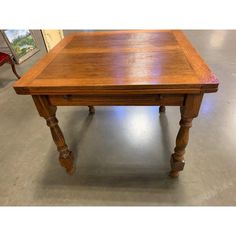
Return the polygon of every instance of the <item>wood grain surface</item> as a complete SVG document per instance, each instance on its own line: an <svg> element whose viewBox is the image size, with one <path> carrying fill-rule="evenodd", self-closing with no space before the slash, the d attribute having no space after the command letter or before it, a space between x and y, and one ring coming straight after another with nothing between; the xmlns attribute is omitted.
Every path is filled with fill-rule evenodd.
<svg viewBox="0 0 236 236"><path fill-rule="evenodd" d="M152 93L152 94L165 92L170 94L183 93L187 94L196 93L213 92L217 91L218 82L215 76L201 58L181 31L171 31L147 30L133 31L128 31L81 32L72 34L66 37L37 64L30 69L21 79L14 84L14 88L18 94L47 95L78 94L127 94L132 93L143 94Z"/></svg>

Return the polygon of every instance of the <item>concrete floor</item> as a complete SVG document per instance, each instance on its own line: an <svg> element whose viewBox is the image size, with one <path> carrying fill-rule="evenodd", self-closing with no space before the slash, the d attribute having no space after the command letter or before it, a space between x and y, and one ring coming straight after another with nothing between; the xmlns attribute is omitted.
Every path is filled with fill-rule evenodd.
<svg viewBox="0 0 236 236"><path fill-rule="evenodd" d="M68 176L58 163L58 154L45 121L38 115L30 96L17 96L12 88L15 78L8 65L1 66L0 83L0 164L1 168L0 177L0 205L7 205L236 205L236 147L235 143L236 127L236 31L184 31L190 40L215 73L220 81L220 87L217 93L205 95L198 119L194 120L190 135L190 141L187 148L185 169L178 179L171 179L167 176L169 169L169 159L174 147L180 117L178 107L168 107L166 113L159 116L157 107L97 107L95 116L89 116L87 107L59 107L57 114L61 127L64 133L68 144L77 157L77 173L73 176ZM21 75L46 52L41 51L23 64L16 68Z"/></svg>

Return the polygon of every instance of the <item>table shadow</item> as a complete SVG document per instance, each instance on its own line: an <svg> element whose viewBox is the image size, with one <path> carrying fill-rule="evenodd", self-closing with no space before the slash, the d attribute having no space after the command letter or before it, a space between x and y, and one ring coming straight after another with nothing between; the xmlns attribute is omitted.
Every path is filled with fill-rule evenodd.
<svg viewBox="0 0 236 236"><path fill-rule="evenodd" d="M161 112L159 116L159 120L161 131L161 138L163 146L165 150L165 157L169 158L170 159L174 147L172 146L171 141L170 132L168 123L168 119L166 113Z"/></svg>
<svg viewBox="0 0 236 236"><path fill-rule="evenodd" d="M90 162L89 167L85 164L81 165L73 176L68 176L55 160L56 150L52 151L52 148L55 149L54 145L49 149L48 166L43 173L43 177L40 181L41 188L35 193L35 198L41 198L56 199L56 201L63 198L63 194L65 190L71 192L70 196L74 202L78 196L84 195L89 195L89 201L91 205L98 199L94 192L102 194L103 201L102 205L107 204L105 199L110 202L114 199L109 193L113 192L116 195L122 199L126 193L134 194L132 198L134 203L140 200L136 194L161 194L161 195L165 194L169 195L171 192L178 191L182 194L174 196L174 202L178 201L179 196L183 194L181 181L178 179L173 179L168 176L169 168L169 161L172 148L171 149L168 121L166 114L160 114L159 119L162 132L160 133L164 149L165 165L145 167L136 164L130 165L116 165L109 164L106 166L97 166ZM73 128L69 131L72 135L73 141L70 145L71 149L77 156L78 152L78 144L82 141L90 127L93 120L93 116L89 115L81 122L80 129L73 133ZM77 111L73 118L68 121L68 127L75 122L78 122L77 118L80 112L81 111ZM168 199L164 198L163 203L168 202ZM152 203L156 201L153 199L147 202ZM43 194L44 189L48 194ZM109 157L109 152L105 154ZM173 204L170 200L168 204ZM56 190L58 194L54 194Z"/></svg>

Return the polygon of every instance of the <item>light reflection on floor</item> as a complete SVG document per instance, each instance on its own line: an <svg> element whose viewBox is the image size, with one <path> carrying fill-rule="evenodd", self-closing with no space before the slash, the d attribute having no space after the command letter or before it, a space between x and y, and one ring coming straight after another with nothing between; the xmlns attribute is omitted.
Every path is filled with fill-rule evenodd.
<svg viewBox="0 0 236 236"><path fill-rule="evenodd" d="M204 99L204 100L201 105L201 113L207 114L208 113L212 112L212 111L214 108L214 101L210 99Z"/></svg>
<svg viewBox="0 0 236 236"><path fill-rule="evenodd" d="M132 107L132 109L129 107L115 106L117 107L113 107L115 113L118 119L125 119L126 121L124 124L127 136L128 141L132 144L135 145L144 145L148 143L153 136L154 134L153 126L149 124L156 121L154 120L157 119L158 106L142 107Z"/></svg>

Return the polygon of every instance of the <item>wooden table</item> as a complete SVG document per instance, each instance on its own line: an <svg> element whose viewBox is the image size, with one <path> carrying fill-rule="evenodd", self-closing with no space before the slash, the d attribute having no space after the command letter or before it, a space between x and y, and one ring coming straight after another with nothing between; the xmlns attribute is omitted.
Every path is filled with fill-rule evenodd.
<svg viewBox="0 0 236 236"><path fill-rule="evenodd" d="M164 111L166 106L179 106L181 112L180 129L177 136L175 148L171 158L171 169L170 176L176 177L184 167L184 155L189 137L189 129L192 125L192 121L198 114L204 93L217 92L218 82L215 76L201 58L181 31L139 30L141 31L124 31L84 32L71 34L63 39L59 44L34 66L18 81L13 85L17 94L31 95L34 101L40 116L45 118L59 153L59 161L70 175L74 172L73 156L66 143L56 117L57 106L89 106L91 114L95 111L93 106L104 106L125 105L160 106L160 112Z"/></svg>

